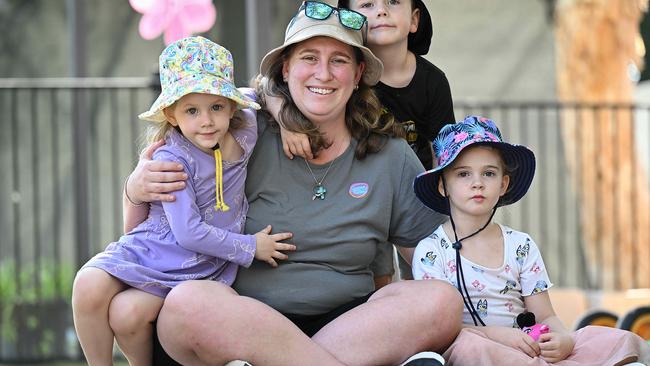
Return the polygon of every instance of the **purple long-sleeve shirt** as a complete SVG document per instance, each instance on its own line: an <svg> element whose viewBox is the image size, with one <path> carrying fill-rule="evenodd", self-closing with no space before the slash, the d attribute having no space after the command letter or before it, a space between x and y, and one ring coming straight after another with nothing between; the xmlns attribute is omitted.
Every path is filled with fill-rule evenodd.
<svg viewBox="0 0 650 366"><path fill-rule="evenodd" d="M242 157L236 162L223 161L223 179L224 201L231 209L225 212L215 209L215 160L213 155L202 151L174 129L166 136L166 144L154 153L154 160L173 161L182 164L189 177L185 189L175 192L176 200L172 202L152 202L148 218L133 230L108 246L105 251L92 258L86 265L101 268L129 285L159 296L164 297L171 289L182 281L194 279L207 279L216 280L230 285L234 281L239 266L249 267L253 259L256 247L254 235L243 234L248 205L244 192L244 185L247 173L246 167L257 138L257 129L254 116L247 116L245 126L231 132L244 151ZM242 113L256 113L245 109Z"/></svg>

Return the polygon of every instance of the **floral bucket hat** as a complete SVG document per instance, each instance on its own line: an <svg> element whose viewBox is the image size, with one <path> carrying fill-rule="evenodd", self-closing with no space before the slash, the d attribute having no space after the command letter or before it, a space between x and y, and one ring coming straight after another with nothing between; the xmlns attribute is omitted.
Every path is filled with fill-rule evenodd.
<svg viewBox="0 0 650 366"><path fill-rule="evenodd" d="M164 122L166 119L163 112L164 108L168 107L185 95L192 93L203 93L223 96L236 102L239 108L247 108L260 109L259 105L254 101L240 92L234 84L234 71L232 55L227 49L201 36L193 36L176 41L165 48L161 54L159 60L160 79L162 92L153 104L149 110L139 115L140 119L156 122Z"/></svg>
<svg viewBox="0 0 650 366"><path fill-rule="evenodd" d="M510 174L510 184L507 191L499 200L496 207L508 205L516 202L524 196L531 184L534 176L536 164L534 153L525 146L504 142L499 130L492 120L478 116L469 116L464 120L455 124L449 124L444 126L432 143L437 165L434 169L419 174L414 181L414 189L417 197L428 207L440 213L450 215L448 202L447 198L440 194L438 188L438 183L443 170L452 163L458 157L462 150L475 144L488 145L499 149L506 165L514 168Z"/></svg>

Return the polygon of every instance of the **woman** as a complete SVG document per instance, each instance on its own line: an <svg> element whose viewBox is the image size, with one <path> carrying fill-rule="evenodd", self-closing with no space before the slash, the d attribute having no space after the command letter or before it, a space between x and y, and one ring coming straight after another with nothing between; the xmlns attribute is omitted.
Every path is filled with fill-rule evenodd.
<svg viewBox="0 0 650 366"><path fill-rule="evenodd" d="M258 143L250 162L246 190L250 205L245 232L253 232L266 221L273 223L273 231L291 231L297 250L275 269L257 261L249 269L241 268L233 288L212 281L189 281L169 293L158 319L158 333L163 347L175 360L185 365L222 364L234 359L245 359L255 365L397 365L413 354L425 350L442 350L453 340L460 328L461 302L456 290L438 281L407 281L391 284L375 291L369 266L378 244L389 241L403 247L412 247L429 233L435 215L416 200L412 187L413 178L424 169L403 139L391 138L397 127L390 124L379 130L380 103L369 87L378 81L383 66L361 42L366 19L321 3L305 2L287 28L284 44L268 53L262 61L261 71L269 80L259 88L283 99L282 119L290 130L308 134L318 156L310 160L285 158L277 127L263 114L258 116L259 132ZM141 162L126 186L132 201L142 201L170 197L158 195L161 182L177 179L177 173L160 172L170 167ZM143 210L127 204L127 218L141 217Z"/></svg>

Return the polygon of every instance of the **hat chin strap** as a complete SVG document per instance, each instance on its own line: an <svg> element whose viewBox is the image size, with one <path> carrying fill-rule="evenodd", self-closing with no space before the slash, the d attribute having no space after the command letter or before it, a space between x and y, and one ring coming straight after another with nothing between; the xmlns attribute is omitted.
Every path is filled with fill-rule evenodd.
<svg viewBox="0 0 650 366"><path fill-rule="evenodd" d="M452 248L455 249L456 259L456 264L457 268L456 273L457 287L461 294L465 306L473 320L475 327L479 322L482 326L486 325L480 317L471 300L465 281L460 255L460 250L462 247L462 241L474 236L484 230L491 222L496 212L497 206L492 209L492 213L487 221L482 227L471 234L459 239L457 234L456 227L451 210L450 202L446 187L446 183L443 174L441 178L446 201L448 207L449 215L455 241L452 245Z"/></svg>

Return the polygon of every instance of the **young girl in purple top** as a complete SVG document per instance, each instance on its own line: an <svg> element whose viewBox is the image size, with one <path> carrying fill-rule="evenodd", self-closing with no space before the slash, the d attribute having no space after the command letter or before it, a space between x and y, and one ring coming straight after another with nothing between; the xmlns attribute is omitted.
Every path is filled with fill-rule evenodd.
<svg viewBox="0 0 650 366"><path fill-rule="evenodd" d="M176 193L176 200L172 202L153 202L146 220L86 263L76 276L72 299L75 327L89 365L111 365L114 337L131 365L152 365L152 326L167 294L173 287L185 280L204 279L218 281L228 285L233 283L239 266L249 267L254 258L277 267L276 259L287 259L282 250L294 250L295 246L279 242L291 237L290 233L271 234L270 226L253 235L243 234L248 205L244 192L247 164L257 138L257 127L239 114L253 114L259 105L236 89L233 82L232 56L228 50L202 37L189 37L170 44L160 55L160 73L162 92L149 110L138 117L153 122L148 134L149 144L164 138L166 144L155 151L154 159L181 164L189 178L184 189Z"/></svg>

